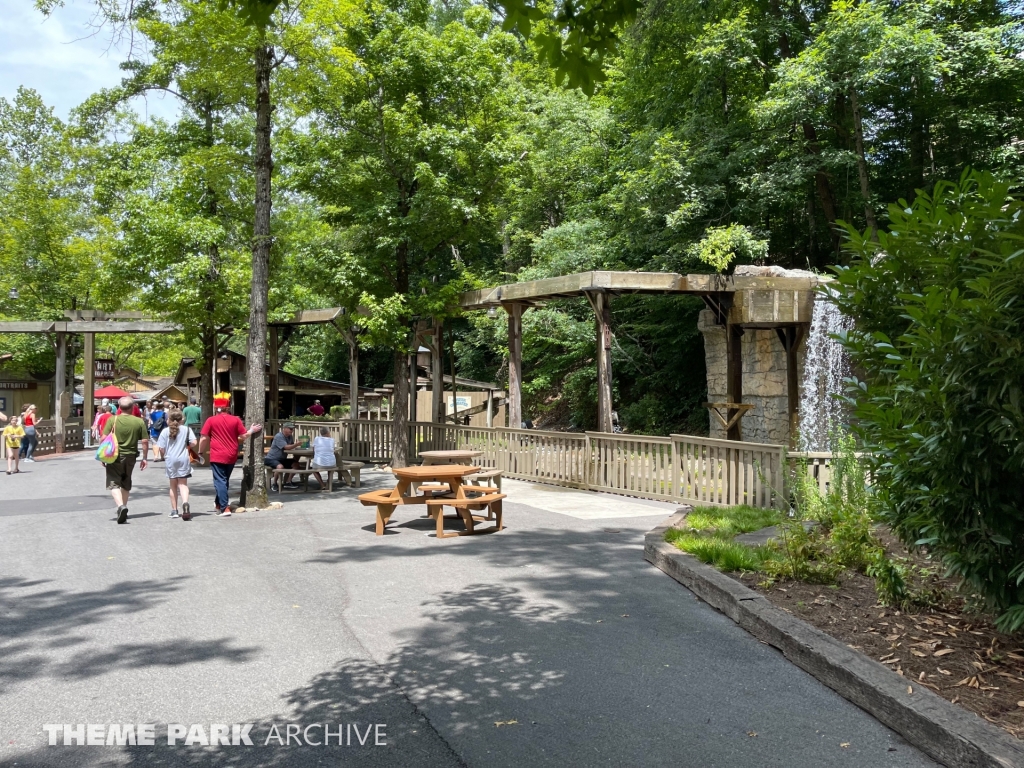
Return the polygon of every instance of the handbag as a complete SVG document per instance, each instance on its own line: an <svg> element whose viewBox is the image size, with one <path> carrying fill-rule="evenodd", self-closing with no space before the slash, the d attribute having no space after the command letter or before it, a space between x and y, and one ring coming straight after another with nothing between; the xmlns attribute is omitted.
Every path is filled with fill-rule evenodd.
<svg viewBox="0 0 1024 768"><path fill-rule="evenodd" d="M119 456L119 447L115 436L116 422L116 415L113 424L109 433L103 437L97 448L95 458L99 461L105 464L111 464L117 460Z"/></svg>

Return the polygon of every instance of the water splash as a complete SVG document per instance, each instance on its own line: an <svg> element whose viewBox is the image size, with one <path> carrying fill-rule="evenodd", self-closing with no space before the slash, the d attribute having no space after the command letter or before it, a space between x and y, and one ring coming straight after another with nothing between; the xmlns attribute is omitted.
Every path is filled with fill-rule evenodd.
<svg viewBox="0 0 1024 768"><path fill-rule="evenodd" d="M836 306L827 296L819 294L815 297L810 330L806 343L806 351L799 407L799 449L806 451L832 451L831 438L838 427L847 427L848 417L846 406L833 396L843 392L843 379L850 376L850 363L846 350L831 336L853 328L852 319L842 314Z"/></svg>

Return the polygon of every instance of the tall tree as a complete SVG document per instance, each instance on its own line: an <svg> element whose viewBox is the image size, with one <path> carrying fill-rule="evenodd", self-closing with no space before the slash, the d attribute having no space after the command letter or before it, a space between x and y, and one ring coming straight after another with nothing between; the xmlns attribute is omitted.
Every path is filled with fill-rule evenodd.
<svg viewBox="0 0 1024 768"><path fill-rule="evenodd" d="M120 279L133 274L144 306L183 326L185 341L200 348L201 402L206 417L212 414L213 379L219 328L244 325L246 301L238 293L240 245L251 243L251 205L244 202L253 182L245 167L253 139L245 124L253 91L244 50L255 34L232 15L202 1L180 0L147 8L134 20L138 31L148 39L148 60L128 60L123 66L128 75L119 87L97 93L79 111L100 130L105 130L103 119L113 119L117 137L126 121L131 140L113 143L97 184L98 197L105 202L125 233L119 248ZM135 97L146 97L169 94L180 106L180 117L172 127L155 120L151 126L130 123L117 111Z"/></svg>
<svg viewBox="0 0 1024 768"><path fill-rule="evenodd" d="M12 102L0 97L0 273L4 274L5 291L0 297L0 312L14 320L63 320L64 311L97 307L98 275L116 235L110 221L97 210L90 193L95 144L56 117L36 92L20 87ZM4 340L4 352L15 353L18 363L36 372L53 371L55 339L17 334ZM67 360L72 371L77 350L72 340Z"/></svg>
<svg viewBox="0 0 1024 768"><path fill-rule="evenodd" d="M360 17L337 21L330 35L324 35L316 64L323 77L312 79L308 97L313 119L308 134L295 134L289 156L294 162L294 186L320 202L326 218L342 232L344 250L339 258L356 257L363 265L363 303L374 310L367 329L374 340L393 346L396 405L394 416L394 463L402 467L407 460L408 354L415 341L410 327L418 318L445 317L474 266L501 252L492 203L502 189L506 167L515 159L506 138L518 93L511 73L520 48L511 36L494 29L488 12L476 6L465 10L464 21L439 24L425 1L389 6L371 3Z"/></svg>

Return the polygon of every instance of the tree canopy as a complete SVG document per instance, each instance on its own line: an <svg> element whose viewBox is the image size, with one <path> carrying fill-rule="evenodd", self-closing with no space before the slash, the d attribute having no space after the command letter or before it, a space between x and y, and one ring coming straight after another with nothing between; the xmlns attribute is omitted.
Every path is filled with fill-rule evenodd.
<svg viewBox="0 0 1024 768"><path fill-rule="evenodd" d="M1012 184L1020 180L1024 113L1019 87L1024 61L1019 7L999 2L789 3L765 0L682 0L676 3L423 0L283 3L169 0L141 3L99 3L107 31L146 42L128 51L122 86L93 95L63 122L30 90L0 104L0 260L21 298L0 297L0 311L8 318L55 317L72 307L141 308L168 316L186 327L178 345L209 361L219 328L246 329L262 296L251 285L266 258L266 316L319 306L369 307L373 314L361 322L367 384L390 382L409 348L415 318L444 318L460 376L506 381L505 318L458 314L454 297L465 288L599 269L717 272L748 262L824 270L847 261L844 223L879 239L892 228L889 204L976 167ZM704 355L696 299L622 297L613 304L614 401L624 429L655 433L706 430ZM525 412L535 423L574 428L594 427L596 391L592 312L583 300L553 302L525 314ZM345 342L334 330L304 329L284 342L284 363L312 376L347 381ZM171 92L181 107L175 121L142 120L132 109L141 94ZM27 367L52 367L52 344L9 336L1 341ZM45 12L60 13L59 3L41 3ZM136 366L153 353L140 347Z"/></svg>

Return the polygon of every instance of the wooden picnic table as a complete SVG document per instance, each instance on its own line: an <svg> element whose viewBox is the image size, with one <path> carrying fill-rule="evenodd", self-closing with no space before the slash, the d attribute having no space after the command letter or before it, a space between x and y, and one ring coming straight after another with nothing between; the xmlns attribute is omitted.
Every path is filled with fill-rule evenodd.
<svg viewBox="0 0 1024 768"><path fill-rule="evenodd" d="M460 450L433 450L423 451L419 454L423 461L423 466L440 465L470 465L474 459L484 454L479 450L458 449Z"/></svg>
<svg viewBox="0 0 1024 768"><path fill-rule="evenodd" d="M379 490L360 495L359 499L365 505L375 505L377 509L375 533L379 536L383 535L385 527L397 507L409 505L426 505L428 515L436 520L436 533L438 538L495 532L502 529L501 514L501 501L503 494L490 492L494 489L478 489L474 486L467 487L464 481L465 477L478 472L480 468L470 465L449 464L396 468L392 470L399 480L392 490ZM473 515L471 510L487 508L494 516L495 525L482 530L475 528L475 523L491 519ZM444 533L443 519L461 519L467 527L465 531ZM427 483L438 484L423 493L416 493L416 486ZM457 514L446 518L442 512L445 505L454 507ZM470 497L465 494L467 490L483 493L481 497Z"/></svg>

